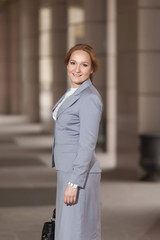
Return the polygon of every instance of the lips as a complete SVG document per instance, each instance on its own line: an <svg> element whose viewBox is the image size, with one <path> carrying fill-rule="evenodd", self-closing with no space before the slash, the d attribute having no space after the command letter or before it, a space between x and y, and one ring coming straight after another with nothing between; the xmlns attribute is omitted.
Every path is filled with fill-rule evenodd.
<svg viewBox="0 0 160 240"><path fill-rule="evenodd" d="M76 77L81 77L82 75L77 74L73 73L73 76Z"/></svg>

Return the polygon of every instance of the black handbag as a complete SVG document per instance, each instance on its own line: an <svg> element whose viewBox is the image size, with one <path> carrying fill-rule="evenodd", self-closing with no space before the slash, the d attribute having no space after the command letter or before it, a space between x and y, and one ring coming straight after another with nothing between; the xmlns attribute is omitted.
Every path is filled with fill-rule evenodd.
<svg viewBox="0 0 160 240"><path fill-rule="evenodd" d="M56 209L53 210L53 216L52 214L51 221L49 222L45 222L43 226L41 240L54 240L55 238L54 239L55 231L55 227L56 213Z"/></svg>

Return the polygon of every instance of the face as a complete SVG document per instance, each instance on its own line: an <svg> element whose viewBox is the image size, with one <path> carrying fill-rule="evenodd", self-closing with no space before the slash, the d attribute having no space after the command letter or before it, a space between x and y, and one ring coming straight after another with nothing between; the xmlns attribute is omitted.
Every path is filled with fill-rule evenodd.
<svg viewBox="0 0 160 240"><path fill-rule="evenodd" d="M83 82L87 80L92 72L91 62L90 55L86 52L82 50L77 50L72 53L69 61L67 67L68 75L70 79L72 88L76 88L80 86Z"/></svg>

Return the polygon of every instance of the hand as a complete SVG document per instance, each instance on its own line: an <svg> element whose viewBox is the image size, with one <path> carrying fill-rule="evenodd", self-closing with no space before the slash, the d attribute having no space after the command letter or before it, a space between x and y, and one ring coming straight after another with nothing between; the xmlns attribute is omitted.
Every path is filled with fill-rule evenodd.
<svg viewBox="0 0 160 240"><path fill-rule="evenodd" d="M77 196L78 188L74 188L72 187L68 184L65 191L64 196L64 203L69 205L70 204L75 204L77 199Z"/></svg>

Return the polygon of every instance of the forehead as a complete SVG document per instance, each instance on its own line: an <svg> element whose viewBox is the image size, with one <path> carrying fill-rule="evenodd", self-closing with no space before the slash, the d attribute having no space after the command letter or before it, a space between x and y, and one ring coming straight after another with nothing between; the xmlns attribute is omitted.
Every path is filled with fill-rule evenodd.
<svg viewBox="0 0 160 240"><path fill-rule="evenodd" d="M71 54L70 59L78 61L91 62L90 56L86 51L80 50L76 50Z"/></svg>

